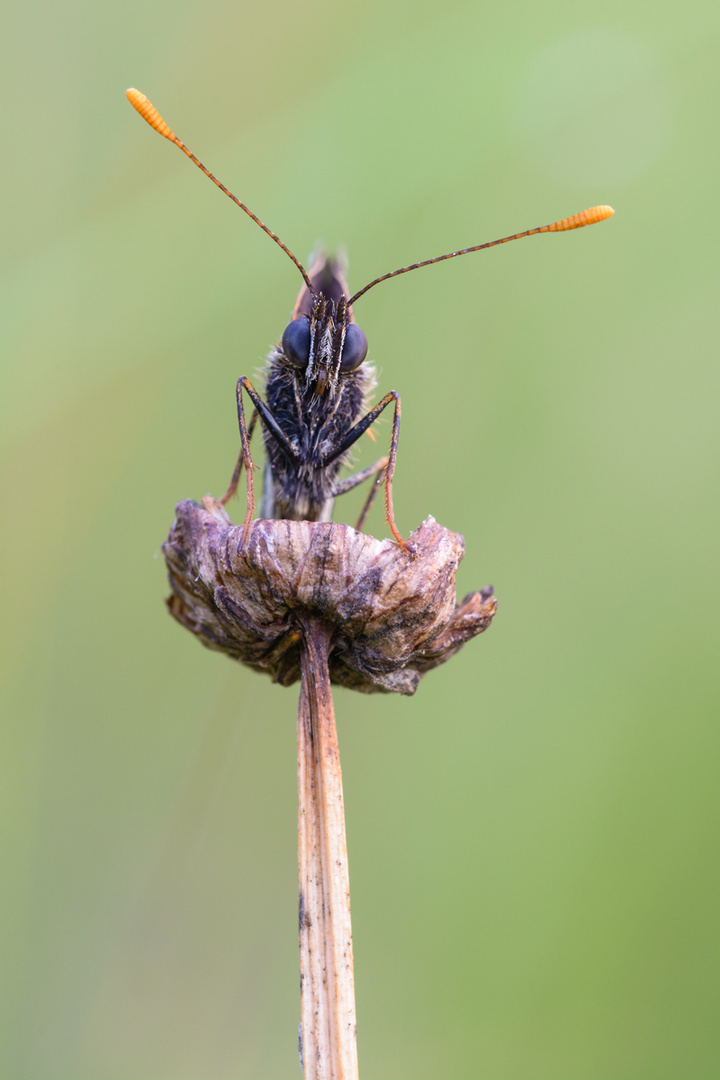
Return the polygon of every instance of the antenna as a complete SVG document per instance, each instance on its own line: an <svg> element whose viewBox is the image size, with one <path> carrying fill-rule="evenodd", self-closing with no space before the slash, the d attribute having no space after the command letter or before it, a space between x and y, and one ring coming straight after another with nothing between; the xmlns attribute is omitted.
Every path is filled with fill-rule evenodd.
<svg viewBox="0 0 720 1080"><path fill-rule="evenodd" d="M596 223L605 220L614 214L614 210L609 206L601 205L583 211L572 216L542 227L535 228L496 240L446 254L404 267L376 278L351 297L349 305L353 304L372 287L383 281L422 267L459 256L495 246L528 236L542 233L568 231Z"/></svg>
<svg viewBox="0 0 720 1080"><path fill-rule="evenodd" d="M294 263L300 272L312 296L316 294L305 269L296 257L274 232L263 223L247 206L224 186L175 135L146 96L136 89L131 88L126 91L126 96L131 104L153 129L179 147L200 169L207 177L237 205L265 232L272 238Z"/></svg>

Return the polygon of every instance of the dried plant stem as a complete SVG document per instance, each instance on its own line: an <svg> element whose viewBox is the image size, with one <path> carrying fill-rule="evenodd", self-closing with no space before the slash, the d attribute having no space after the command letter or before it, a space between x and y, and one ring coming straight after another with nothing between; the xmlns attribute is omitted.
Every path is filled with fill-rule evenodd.
<svg viewBox="0 0 720 1080"><path fill-rule="evenodd" d="M301 659L302 680L298 716L298 777L299 911L302 1041L305 1080L357 1080L356 1023L348 867L340 761L328 665L332 631L321 621L303 618L304 640Z"/></svg>
<svg viewBox="0 0 720 1080"><path fill-rule="evenodd" d="M177 505L175 521L164 547L172 590L168 603L171 613L209 648L223 651L286 687L301 678L298 730L300 944L302 1028L305 1080L357 1080L354 987L348 873L341 774L330 682L365 692L413 694L423 674L449 659L470 639L488 628L498 607L491 587L471 594L456 604L455 575L464 551L463 539L428 517L409 538L414 555L395 544L378 540L340 523L259 518L247 530L233 525L222 502L207 496L200 505L187 500Z"/></svg>

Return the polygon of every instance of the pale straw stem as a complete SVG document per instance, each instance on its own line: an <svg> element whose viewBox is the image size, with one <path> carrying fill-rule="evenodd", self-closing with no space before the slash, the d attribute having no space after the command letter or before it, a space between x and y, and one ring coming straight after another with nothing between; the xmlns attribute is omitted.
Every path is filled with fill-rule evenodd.
<svg viewBox="0 0 720 1080"><path fill-rule="evenodd" d="M356 1022L348 867L340 761L328 666L331 633L321 622L303 619L302 679L298 715L298 769L299 913L302 1043L305 1080L357 1080Z"/></svg>

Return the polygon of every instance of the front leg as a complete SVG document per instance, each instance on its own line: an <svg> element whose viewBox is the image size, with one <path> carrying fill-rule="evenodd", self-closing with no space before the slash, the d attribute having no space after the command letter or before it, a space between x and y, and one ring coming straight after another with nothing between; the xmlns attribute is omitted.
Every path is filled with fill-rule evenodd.
<svg viewBox="0 0 720 1080"><path fill-rule="evenodd" d="M300 454L279 426L273 415L257 393L247 377L241 377L238 381L236 391L239 427L241 438L241 452L228 490L221 501L223 506L235 493L243 463L246 471L247 497L247 506L239 549L245 548L255 508L254 483L253 473L254 467L250 450L250 438L257 415L291 460L298 461ZM255 406L249 432L246 428L242 395L243 387Z"/></svg>
<svg viewBox="0 0 720 1080"><path fill-rule="evenodd" d="M390 449L385 476L385 494L386 522L394 538L404 550L414 554L414 550L402 537L395 524L392 495L392 482L396 462L401 410L400 395L391 390L376 406L354 425L342 440L322 461L322 466L329 464L347 451L374 422L391 401L395 402L394 414Z"/></svg>
<svg viewBox="0 0 720 1080"><path fill-rule="evenodd" d="M240 475L244 464L244 449L241 437L241 448L232 476L230 483L225 493L220 500L221 505L225 506L237 493ZM256 408L254 409L247 429L248 443L251 441L255 426L259 415Z"/></svg>

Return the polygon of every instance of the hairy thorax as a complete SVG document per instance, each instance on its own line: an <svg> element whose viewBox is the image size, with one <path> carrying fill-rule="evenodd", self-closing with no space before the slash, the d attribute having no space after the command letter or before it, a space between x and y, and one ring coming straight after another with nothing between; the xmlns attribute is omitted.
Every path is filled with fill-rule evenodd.
<svg viewBox="0 0 720 1080"><path fill-rule="evenodd" d="M260 513L263 518L279 518L292 520L331 521L333 501L332 493L340 468L348 461L348 452L323 465L324 460L358 420L375 385L372 365L364 364L356 371L341 375L336 386L319 396L312 387L307 387L301 375L286 363L280 347L270 354L266 380L267 404L282 430L299 453L299 462L290 461L280 445L264 427L263 434L267 460Z"/></svg>

